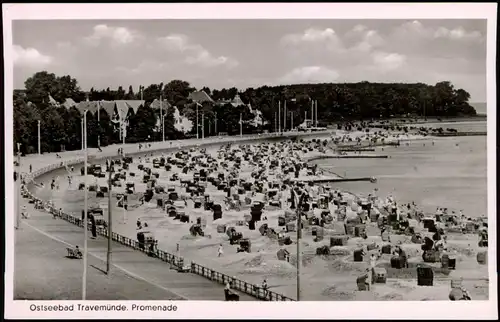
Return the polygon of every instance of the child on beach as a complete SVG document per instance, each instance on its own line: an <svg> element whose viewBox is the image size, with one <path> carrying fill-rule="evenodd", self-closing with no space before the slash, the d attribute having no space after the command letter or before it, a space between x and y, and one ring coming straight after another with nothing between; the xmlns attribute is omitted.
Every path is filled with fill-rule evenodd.
<svg viewBox="0 0 500 322"><path fill-rule="evenodd" d="M223 254L223 246L224 245L220 244L218 250L218 257L221 257Z"/></svg>

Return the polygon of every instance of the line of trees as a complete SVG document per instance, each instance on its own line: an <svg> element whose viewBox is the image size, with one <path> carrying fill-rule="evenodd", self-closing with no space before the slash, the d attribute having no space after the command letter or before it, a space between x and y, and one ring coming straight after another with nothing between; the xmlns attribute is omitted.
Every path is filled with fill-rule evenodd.
<svg viewBox="0 0 500 322"><path fill-rule="evenodd" d="M198 107L199 133L201 133L201 118L204 114L205 136L214 135L217 121L217 132L226 132L230 135L239 134L241 112L244 134L275 130L278 114L278 102L282 103L281 116L282 128L290 129L292 120L295 127L310 116L311 101L317 101L320 125L336 122L407 116L447 117L475 115L476 111L469 103L470 96L467 91L455 88L450 82L444 81L433 86L425 84L382 83L308 84L273 86L264 86L240 91L236 88L216 90L205 87L201 88L216 101L230 101L238 93L244 102L261 111L264 125L254 126L251 122L255 116L247 105L235 106L229 103L215 103L205 102ZM37 152L37 124L41 122L42 152L81 149L81 112L73 107L68 109L61 105L68 97L77 102L83 101L88 97L90 101L138 100L142 98L145 102L135 111L130 108L126 142L140 142L161 140L160 111L149 107L151 103L162 96L171 106L175 106L181 114L195 124L197 104L189 100L189 94L197 90L187 82L179 80L139 87L136 93L131 85L126 92L122 86L115 90L110 89L82 91L76 79L68 75L60 77L42 70L25 81L25 90L14 90L14 141L21 144L21 152L26 153ZM113 121L114 115L110 115L103 109L99 109L99 123L97 114L87 113L88 146L92 147L103 146L120 142L119 129ZM179 139L197 134L195 125L187 134L175 126L174 109L168 108L164 110L166 139ZM287 105L287 120L285 125L283 113L285 100ZM49 101L49 95L55 100L56 104Z"/></svg>

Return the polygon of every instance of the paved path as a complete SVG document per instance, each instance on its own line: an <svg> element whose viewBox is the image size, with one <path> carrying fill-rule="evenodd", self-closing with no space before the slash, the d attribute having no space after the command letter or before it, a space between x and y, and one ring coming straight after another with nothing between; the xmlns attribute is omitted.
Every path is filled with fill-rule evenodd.
<svg viewBox="0 0 500 322"><path fill-rule="evenodd" d="M60 264L56 262L52 263L49 259L57 257L63 258L66 254L66 249L69 245L83 247L83 229L61 219L53 219L51 215L45 212L35 210L32 205L28 204L29 219L23 220L22 229L16 231L16 235L20 232L21 236L28 232L41 236L29 242L16 243L15 274L19 274L15 280L18 287L42 283L47 278L40 274L39 265L31 265L32 260L25 261L27 257L39 259L45 269L52 265L56 265L61 274L62 279L73 278L71 272L75 270L75 262L67 258L68 265L64 264L65 269L61 270ZM141 282L143 288L145 283L155 290L156 295L161 297L156 300L172 298L176 299L203 300L224 300L224 286L197 275L189 273L179 273L175 270L170 269L170 265L113 241L112 246L112 270L119 271ZM88 243L89 259L89 264L105 270L105 265L107 245L107 239L99 235L96 239L89 239ZM50 254L49 258L44 258L46 252L41 252L44 256L37 256L39 248L49 237L52 241L50 246L58 255ZM240 301L252 301L257 300L249 295L240 293ZM143 299L144 293L138 292L136 300L144 300L151 299L151 295ZM18 281L22 276L32 281ZM98 299L110 299L109 295L102 295L106 298ZM23 204L27 204L27 199L23 199ZM81 284L81 271L78 276ZM134 287L127 284L124 288ZM89 280L94 277L89 273ZM89 272L94 269L89 266ZM64 279L60 282L64 286ZM39 281L34 283L33 278ZM16 241L21 238L16 236ZM32 272L27 275L27 270ZM157 288L164 292L158 292ZM17 291L23 293L22 289ZM81 264L76 266L81 268Z"/></svg>

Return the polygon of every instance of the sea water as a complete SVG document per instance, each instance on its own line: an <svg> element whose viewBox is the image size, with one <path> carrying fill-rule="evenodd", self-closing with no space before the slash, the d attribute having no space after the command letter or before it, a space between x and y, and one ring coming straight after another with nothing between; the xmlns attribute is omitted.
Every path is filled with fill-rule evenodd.
<svg viewBox="0 0 500 322"><path fill-rule="evenodd" d="M401 203L414 202L427 212L434 212L438 206L457 211L462 210L466 216L473 217L487 215L487 136L482 136L432 138L408 142L408 147L404 141L399 147L391 147L377 148L375 153L389 155L388 159L327 159L314 161L320 166L347 178L358 177L377 177L377 183L357 182L336 183L333 187L365 195L373 193L383 197L391 194ZM486 122L482 124L463 124L461 130L468 128L473 131L484 130Z"/></svg>

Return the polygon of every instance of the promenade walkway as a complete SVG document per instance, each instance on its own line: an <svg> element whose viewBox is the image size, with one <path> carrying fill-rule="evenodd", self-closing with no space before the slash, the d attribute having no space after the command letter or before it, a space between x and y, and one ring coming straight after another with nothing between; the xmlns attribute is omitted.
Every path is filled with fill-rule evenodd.
<svg viewBox="0 0 500 322"><path fill-rule="evenodd" d="M88 300L117 300L121 299L136 300L166 300L170 299L209 300L224 300L224 286L197 275L189 273L180 273L171 269L168 264L122 245L116 242L112 242L112 274L108 276L99 270L105 270L107 239L101 236L88 241L89 258L88 283ZM50 214L36 210L23 198L21 206L27 205L30 218L22 222L21 229L15 232L15 299L45 299L76 300L81 298L81 280L83 266L81 261L65 258L66 247L78 245L83 248L83 230L61 219L53 219ZM114 145L103 147L101 152L96 149L89 149L89 155L112 156L117 155L117 149L123 147L125 154L152 151L173 147L180 147L191 144L203 144L229 141L228 139L211 138L203 140L194 139L171 142L155 142L139 151L138 144ZM21 158L21 172L28 173L31 164L33 172L50 165L68 161L83 157L83 150L58 153L59 159L55 153L46 153L42 155L33 154ZM240 300L257 300L251 296L240 293Z"/></svg>
<svg viewBox="0 0 500 322"><path fill-rule="evenodd" d="M170 265L112 241L112 276L107 276L99 270L105 270L107 239L99 235L96 239L88 239L89 263L88 274L89 295L88 299L103 300L110 299L151 300L185 299L194 300L224 300L224 286L197 275L189 273L180 273L170 268ZM83 229L61 219L53 219L51 214L36 210L23 198L23 205L27 205L30 218L23 220L21 229L16 231L15 282L15 293L18 298L45 299L81 299L82 264L81 260L66 258L66 247L83 246ZM240 294L240 301L252 301L257 299L245 294Z"/></svg>

